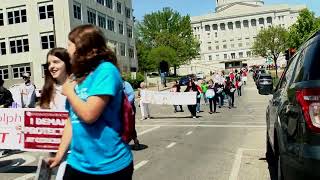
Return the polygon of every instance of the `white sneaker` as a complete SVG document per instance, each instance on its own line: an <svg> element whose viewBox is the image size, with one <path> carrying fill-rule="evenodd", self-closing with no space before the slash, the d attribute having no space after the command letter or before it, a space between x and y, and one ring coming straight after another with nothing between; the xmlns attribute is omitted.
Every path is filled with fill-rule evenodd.
<svg viewBox="0 0 320 180"><path fill-rule="evenodd" d="M193 119L196 119L198 117L194 116L193 115Z"/></svg>
<svg viewBox="0 0 320 180"><path fill-rule="evenodd" d="M146 118L142 118L140 119L141 121L146 120Z"/></svg>

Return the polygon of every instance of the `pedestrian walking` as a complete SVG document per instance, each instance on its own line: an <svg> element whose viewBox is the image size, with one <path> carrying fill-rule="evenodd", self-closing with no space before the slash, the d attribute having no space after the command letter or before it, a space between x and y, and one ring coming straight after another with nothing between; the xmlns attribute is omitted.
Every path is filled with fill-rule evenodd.
<svg viewBox="0 0 320 180"><path fill-rule="evenodd" d="M53 48L48 52L47 57L47 61L46 65L48 70L45 70L45 81L40 99L40 109L49 109L59 111L66 111L65 104L66 106L66 97L62 93L62 86L66 81L68 77L71 73L71 69L70 58L68 53L66 49L62 48ZM65 158L63 158L61 163L59 166L56 177L56 180L62 180L64 175L67 163ZM70 122L67 122L64 129L67 134L71 132ZM50 153L50 157L55 157L57 153Z"/></svg>
<svg viewBox="0 0 320 180"><path fill-rule="evenodd" d="M143 102L144 94L145 96L146 84L143 82L140 83L140 88L138 90L138 98L140 98L139 103L141 111L141 116L142 116L141 120L150 119L150 114L149 103Z"/></svg>
<svg viewBox="0 0 320 180"><path fill-rule="evenodd" d="M234 94L236 89L235 88L234 84L231 82L230 77L225 78L228 80L226 81L224 90L226 95L227 95L229 108L230 110L233 106L234 108Z"/></svg>
<svg viewBox="0 0 320 180"><path fill-rule="evenodd" d="M197 103L198 103L198 99L201 99L199 98L198 97L201 94L198 88L193 79L189 79L189 81L186 89L185 92L197 92ZM196 117L197 119L196 114L197 112L196 107L197 109L197 104L191 104L193 105L188 105L188 109L190 112L191 113L191 117L195 119Z"/></svg>
<svg viewBox="0 0 320 180"><path fill-rule="evenodd" d="M241 77L241 73L238 73L236 76L235 88L237 89L238 96L241 96L242 94L241 89L242 91L242 84Z"/></svg>
<svg viewBox="0 0 320 180"><path fill-rule="evenodd" d="M208 104L208 100L206 96L206 93L208 89L208 85L205 80L202 80L201 85L200 86L202 90L202 95L206 106Z"/></svg>
<svg viewBox="0 0 320 180"><path fill-rule="evenodd" d="M128 100L130 103L132 107L134 114L133 112L134 119L135 121L136 114L135 97L135 93L133 88L130 83L123 78L123 90L125 95L127 95L128 99ZM134 143L134 148L137 149L140 145L139 141L137 137L137 132L135 127L134 129L133 139Z"/></svg>
<svg viewBox="0 0 320 180"><path fill-rule="evenodd" d="M124 142L121 138L121 114L123 86L121 76L117 64L116 54L106 46L106 41L102 31L93 25L82 25L75 28L69 33L68 50L71 58L72 70L73 75L64 83L62 90L63 94L67 97L67 102L66 106L69 112L70 120L66 122L72 125L72 131L64 131L60 146L56 156L48 160L50 167L54 167L60 163L62 158L67 151L70 144L70 153L67 158L67 166L63 180L86 179L112 179L131 180L133 173L133 157L129 145Z"/></svg>
<svg viewBox="0 0 320 180"><path fill-rule="evenodd" d="M24 82L25 83L20 84L19 90L21 95L21 98L22 108L34 108L35 106L36 100L35 85L31 82L30 77L30 73L26 72L22 74L22 75Z"/></svg>
<svg viewBox="0 0 320 180"><path fill-rule="evenodd" d="M217 82L215 85L213 81L214 80L209 80L207 93L206 94L209 101L209 105L210 109L209 113L212 114L212 113L216 113L217 97L216 97L218 85ZM213 112L212 105L214 106L214 110Z"/></svg>
<svg viewBox="0 0 320 180"><path fill-rule="evenodd" d="M197 97L196 112L199 113L200 113L201 101L201 96L203 95L203 91L200 85L201 83L201 81L197 81L197 83L195 83L195 87L196 86L199 93L197 96Z"/></svg>
<svg viewBox="0 0 320 180"><path fill-rule="evenodd" d="M170 92L181 92L181 88L178 81L176 80L174 83L174 84L171 89ZM173 105L174 107L174 113L179 112L184 112L182 106L182 105ZM178 111L178 106L180 107L180 111Z"/></svg>

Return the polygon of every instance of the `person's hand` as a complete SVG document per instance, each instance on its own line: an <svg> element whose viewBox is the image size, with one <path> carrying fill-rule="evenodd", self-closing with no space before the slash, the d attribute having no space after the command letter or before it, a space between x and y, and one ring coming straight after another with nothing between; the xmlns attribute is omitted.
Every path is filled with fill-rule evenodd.
<svg viewBox="0 0 320 180"><path fill-rule="evenodd" d="M77 82L69 78L67 80L63 85L62 90L62 94L66 96L71 95L69 94L74 93L74 89L77 83Z"/></svg>
<svg viewBox="0 0 320 180"><path fill-rule="evenodd" d="M61 162L62 158L61 158L56 155L55 157L51 157L46 159L46 161L48 164L50 168L54 168L58 166Z"/></svg>

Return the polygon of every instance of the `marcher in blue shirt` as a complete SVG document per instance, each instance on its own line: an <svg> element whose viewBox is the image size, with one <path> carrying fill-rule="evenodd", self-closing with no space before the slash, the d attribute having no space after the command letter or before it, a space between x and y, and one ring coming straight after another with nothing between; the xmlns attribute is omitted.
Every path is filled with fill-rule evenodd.
<svg viewBox="0 0 320 180"><path fill-rule="evenodd" d="M72 30L69 34L68 49L71 59L73 78L70 78L63 86L63 93L67 98L67 102L66 106L69 111L69 116L72 128L72 133L64 133L62 139L58 152L55 158L49 160L49 164L53 167L60 163L69 146L71 152L68 156L64 180L86 179L131 180L133 173L133 157L129 145L124 142L121 137L121 131L122 127L121 120L121 111L123 86L120 73L116 65L117 61L114 53L106 47L106 41L101 31L95 25L81 25Z"/></svg>
<svg viewBox="0 0 320 180"><path fill-rule="evenodd" d="M134 120L135 118L136 113L135 100L135 92L133 88L129 82L125 81L124 77L123 80L123 88L124 92L127 96L128 97L128 101L130 102L134 112ZM138 141L137 135L136 128L134 131L134 137L133 139L134 143L134 147L132 148L137 149L140 147L139 139Z"/></svg>

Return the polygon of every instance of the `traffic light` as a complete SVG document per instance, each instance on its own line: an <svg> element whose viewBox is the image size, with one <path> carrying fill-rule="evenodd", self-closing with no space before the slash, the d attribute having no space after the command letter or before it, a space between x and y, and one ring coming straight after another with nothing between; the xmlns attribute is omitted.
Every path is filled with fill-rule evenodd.
<svg viewBox="0 0 320 180"><path fill-rule="evenodd" d="M287 50L285 52L285 59L288 60L290 59L290 52L291 51Z"/></svg>

